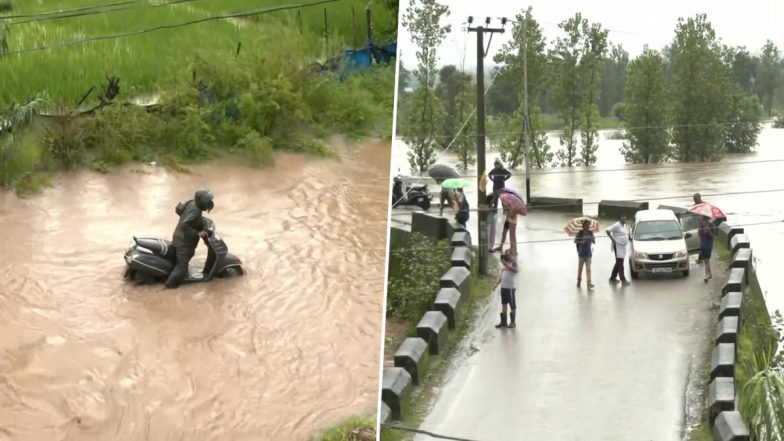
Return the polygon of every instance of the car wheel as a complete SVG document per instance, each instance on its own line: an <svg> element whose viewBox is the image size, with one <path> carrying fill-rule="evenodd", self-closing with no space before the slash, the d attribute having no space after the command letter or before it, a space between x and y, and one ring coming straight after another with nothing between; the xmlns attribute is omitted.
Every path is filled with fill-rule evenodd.
<svg viewBox="0 0 784 441"><path fill-rule="evenodd" d="M639 273L630 268L630 272L632 280L633 279L638 279L639 275Z"/></svg>
<svg viewBox="0 0 784 441"><path fill-rule="evenodd" d="M688 277L690 273L690 271L688 270L684 271L682 271L683 278L684 277Z"/></svg>

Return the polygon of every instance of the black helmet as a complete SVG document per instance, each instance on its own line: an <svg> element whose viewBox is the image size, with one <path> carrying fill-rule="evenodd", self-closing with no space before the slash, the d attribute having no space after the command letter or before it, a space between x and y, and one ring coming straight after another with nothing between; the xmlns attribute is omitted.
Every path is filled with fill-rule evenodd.
<svg viewBox="0 0 784 441"><path fill-rule="evenodd" d="M197 191L194 196L194 201L197 207L203 210L211 211L214 207L214 203L213 201L214 195L208 188L204 188Z"/></svg>

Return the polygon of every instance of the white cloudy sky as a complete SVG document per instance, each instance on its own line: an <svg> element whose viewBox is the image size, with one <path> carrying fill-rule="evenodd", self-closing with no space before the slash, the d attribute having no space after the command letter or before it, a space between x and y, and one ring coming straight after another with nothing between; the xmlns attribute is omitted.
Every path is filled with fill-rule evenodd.
<svg viewBox="0 0 784 441"><path fill-rule="evenodd" d="M641 53L645 44L655 49L660 49L672 41L678 17L690 17L700 13L706 13L718 36L726 44L734 46L745 46L752 52L758 52L769 38L780 48L784 50L784 0L659 0L653 1L581 0L533 0L526 2L507 0L440 0L450 6L450 16L441 22L452 24L452 30L439 49L440 65L453 64L460 66L465 53L465 70L473 70L476 63L476 37L474 33L468 35L464 29L468 15L483 23L485 17L493 17L493 27L501 26L498 17L513 18L522 9L532 5L532 14L542 27L548 44L560 35L557 24L579 12L591 22L598 22L610 30L609 39L613 44L622 44L632 58ZM416 65L415 48L412 44L407 30L401 26L398 39L402 62L409 69ZM493 37L485 64L492 64L492 57L509 37L508 32ZM409 4L410 0L401 0L401 14Z"/></svg>

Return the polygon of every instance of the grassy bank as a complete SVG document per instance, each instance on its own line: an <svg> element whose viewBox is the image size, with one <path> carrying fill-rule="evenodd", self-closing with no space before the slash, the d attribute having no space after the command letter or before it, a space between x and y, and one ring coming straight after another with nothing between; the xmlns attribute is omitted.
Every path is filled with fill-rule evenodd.
<svg viewBox="0 0 784 441"><path fill-rule="evenodd" d="M323 43L323 8L301 10L301 21L296 10L232 22L219 21L138 36L35 53L6 56L0 64L0 111L0 121L17 121L14 132L0 131L0 185L24 193L37 190L52 172L87 167L104 172L129 161L154 161L180 169L190 162L228 154L243 156L247 163L262 166L273 163L275 151L282 150L329 156L330 152L321 140L329 134L390 137L395 71L393 64L346 76L314 71L313 62L340 51L352 37L351 6L357 11L358 31L363 29L364 2L347 0L326 6L330 44ZM196 1L174 6L148 7L110 14L15 24L11 32L19 45L49 44L77 36L96 35L130 26L134 29L250 8L250 1L208 2ZM107 100L113 103L87 116L73 116L66 113L92 86L98 86L85 102L90 107ZM372 9L379 41L394 37L383 31L393 20L384 4L375 4ZM154 95L158 104L146 108L121 104L143 95ZM38 112L53 112L64 116L41 118L17 118ZM85 0L63 2L62 8L86 5ZM251 3L257 9L279 3L264 1ZM38 12L26 4L13 14ZM53 65L59 66L57 77L50 74ZM7 111L9 100L20 104ZM119 81L108 81L109 74ZM40 100L28 101L35 94Z"/></svg>
<svg viewBox="0 0 784 441"><path fill-rule="evenodd" d="M774 357L781 334L781 324L773 321L766 306L762 290L756 275L752 274L743 294L737 350L735 381L739 407L748 427L754 432L754 427L759 428L761 421L757 419L756 424L750 421L749 408L764 408L766 400L784 400L784 390L768 394L766 389L763 402L759 394L759 389L753 387L755 375L772 368L782 369L781 360ZM713 439L712 432L706 411L703 423L691 433L690 441L709 441ZM718 259L728 266L733 258L730 252L724 245L718 244L715 248ZM710 364L705 368L706 376L710 376ZM716 344L712 337L712 344Z"/></svg>
<svg viewBox="0 0 784 441"><path fill-rule="evenodd" d="M471 294L460 301L465 303L462 315L456 324L456 329L450 332L447 350L441 355L430 358L427 373L420 386L413 389L410 399L411 405L409 414L405 416L402 425L409 427L418 427L424 418L446 373L449 361L458 351L460 342L472 325L481 305L492 293L498 276L496 262L492 258L489 263L489 275L485 277L478 277L476 264L472 270L472 283ZM432 302L438 290L439 274L433 286L432 296L427 303L414 299L409 302L400 302L413 306L404 314L402 309L387 310L387 326L385 330L385 365L391 367L395 351L406 337L416 335L416 324ZM413 438L410 434L383 428L381 432L381 441L394 441ZM432 256L438 256L448 245L445 241L437 246L429 242ZM402 295L390 285L388 292L388 299ZM390 280L395 275L390 268ZM406 262L401 262L399 266L404 267ZM447 256L447 268L449 260ZM430 269L435 272L435 268Z"/></svg>
<svg viewBox="0 0 784 441"><path fill-rule="evenodd" d="M371 417L358 417L352 418L332 428L328 429L322 434L314 438L314 441L374 441L376 438L376 419L375 415Z"/></svg>
<svg viewBox="0 0 784 441"><path fill-rule="evenodd" d="M107 74L120 77L126 96L148 95L165 91L181 83L193 60L199 53L233 55L241 42L241 53L287 53L287 64L307 65L317 60L323 60L354 44L363 46L366 40L365 7L371 6L375 41L384 42L394 38L396 17L382 1L345 0L323 5L275 12L244 18L211 21L124 38L106 40L37 52L29 52L4 57L0 67L0 104L25 101L34 94L46 94L58 105L73 106L91 86L99 84ZM268 9L290 3L273 0L223 0L219 2L200 0L170 5L154 0L146 0L131 5L80 11L84 13L106 11L101 14L81 15L76 17L44 20L26 17L7 19L9 52L60 44L64 42L99 36L120 34L187 22L222 14ZM14 9L0 16L41 14L48 11L89 7L97 2L86 0L61 0L56 2L12 1ZM296 40L299 46L296 51L291 51L290 40ZM328 36L325 40L324 16L326 11ZM356 34L352 22L352 8L356 15Z"/></svg>

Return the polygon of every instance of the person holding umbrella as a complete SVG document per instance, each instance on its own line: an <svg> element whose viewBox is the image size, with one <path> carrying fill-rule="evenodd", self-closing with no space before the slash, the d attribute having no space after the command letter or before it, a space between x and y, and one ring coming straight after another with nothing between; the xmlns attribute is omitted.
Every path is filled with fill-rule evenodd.
<svg viewBox="0 0 784 441"><path fill-rule="evenodd" d="M711 220L716 219L726 219L725 214L718 208L707 202L702 202L690 208L688 211L701 216L700 221L700 226L698 232L700 239L700 253L699 257L705 266L704 281L706 282L712 278L712 273L709 260L711 255L715 236L714 226Z"/></svg>
<svg viewBox="0 0 784 441"><path fill-rule="evenodd" d="M597 232L599 227L598 223L589 218L576 218L566 227L567 233L571 235L570 228L575 223L579 222L580 226L580 230L576 232L574 241L577 249L578 259L577 287L580 287L581 283L583 266L585 270L587 281L587 288L591 290L594 286L591 281L591 268L592 252L595 241L594 231L592 231L592 226Z"/></svg>
<svg viewBox="0 0 784 441"><path fill-rule="evenodd" d="M443 186L444 182L451 179L460 177L459 173L451 167L443 164L435 164L427 173L441 186L440 199L440 216L443 216L444 207L453 205L453 189Z"/></svg>
<svg viewBox="0 0 784 441"><path fill-rule="evenodd" d="M710 263L710 259L712 251L715 235L712 224L709 217L703 215L700 219L700 225L698 230L698 234L700 238L700 258L704 264L704 282L707 283L712 277L712 273Z"/></svg>
<svg viewBox="0 0 784 441"><path fill-rule="evenodd" d="M509 228L510 242L512 255L517 256L516 230L517 222L517 215L527 215L527 209L524 200L520 194L511 188L503 187L499 192L498 200L499 198L506 213L506 219L509 224Z"/></svg>

